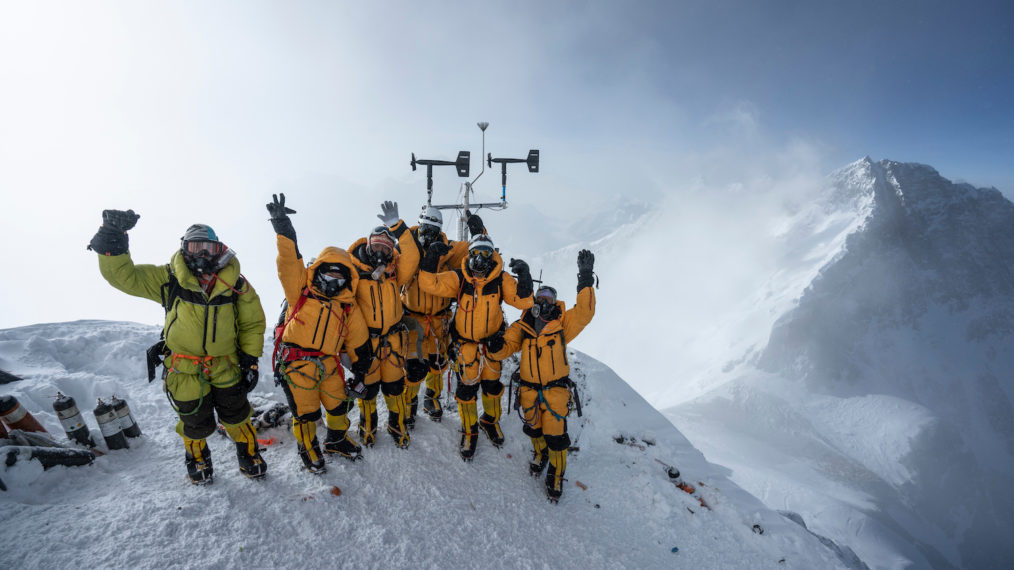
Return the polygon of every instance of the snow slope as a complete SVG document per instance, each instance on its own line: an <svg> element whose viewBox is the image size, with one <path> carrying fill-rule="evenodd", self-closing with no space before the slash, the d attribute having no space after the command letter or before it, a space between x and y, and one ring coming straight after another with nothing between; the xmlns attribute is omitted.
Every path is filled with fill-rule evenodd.
<svg viewBox="0 0 1014 570"><path fill-rule="evenodd" d="M248 481L236 471L231 442L215 434L209 441L216 467L215 484L201 488L187 483L173 414L158 385L144 381L144 349L158 338L158 328L125 322L79 321L0 330L0 366L25 380L0 386L0 393L15 395L54 435L64 436L51 406L57 391L73 396L84 410L113 393L128 401L144 433L129 449L110 452L86 467L43 469L37 462L21 462L0 471L9 491L0 493L5 522L0 529L0 568L126 567L137 568L333 567L338 566L568 568L808 568L862 567L848 550L838 549L784 516L766 507L727 479L727 471L710 463L665 419L608 368L582 353L573 352L574 376L583 389L584 418L571 418L571 432L579 451L570 456L564 497L557 506L545 501L541 481L527 477L528 444L516 415L505 418L506 446L498 451L482 439L474 462L464 463L456 455L458 417L452 412L439 424L420 417L409 450L398 450L385 435L361 462L332 461L323 477L301 472L290 432L282 427L265 430L259 435L276 440L263 452L270 469L266 481ZM657 459L677 465L713 510L702 509L696 498L674 488ZM283 401L282 393L266 378L250 397L257 406ZM94 438L101 439L91 413L84 412ZM633 445L616 443L617 435L624 435Z"/></svg>
<svg viewBox="0 0 1014 570"><path fill-rule="evenodd" d="M852 548L866 563L876 567L1005 567L1014 557L1014 495L1009 482L1014 468L1014 281L1009 260L1014 259L1014 206L997 191L950 183L929 166L864 159L836 172L814 206L823 211L816 224L788 224L798 251L781 265L796 268L804 280L791 279L800 294L789 306L758 300L759 308L777 315L768 340L756 350L729 352L722 370L710 377L711 388L664 412L712 461L730 468L732 479L773 507L801 512L812 529ZM826 242L806 228L824 224L845 229Z"/></svg>

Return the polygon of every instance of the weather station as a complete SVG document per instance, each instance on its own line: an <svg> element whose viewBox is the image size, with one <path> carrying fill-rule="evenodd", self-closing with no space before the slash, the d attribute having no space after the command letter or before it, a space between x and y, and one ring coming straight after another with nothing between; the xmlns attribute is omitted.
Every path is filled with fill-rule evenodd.
<svg viewBox="0 0 1014 570"><path fill-rule="evenodd" d="M526 158L494 158L491 153L485 154L485 134L489 122L480 122L476 124L482 132L482 154L486 156L480 172L473 180L462 182L458 204L433 204L433 166L455 166L458 177L468 178L470 169L470 152L462 150L454 161L430 159L419 159L412 153L410 162L413 172L419 164L426 166L427 184L427 205L440 210L456 210L458 214L458 239L464 241L468 240L467 218L472 212L480 209L501 210L506 209L508 205L506 197L507 177L507 164L526 163L529 173L539 173L540 153L538 149L530 149ZM501 165L501 193L499 202L472 202L475 184L483 174L487 165L492 168L494 163Z"/></svg>

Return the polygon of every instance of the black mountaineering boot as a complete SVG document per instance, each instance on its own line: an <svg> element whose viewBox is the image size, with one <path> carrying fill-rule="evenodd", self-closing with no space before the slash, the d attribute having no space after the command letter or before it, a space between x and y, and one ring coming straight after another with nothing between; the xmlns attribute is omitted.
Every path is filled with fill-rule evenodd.
<svg viewBox="0 0 1014 570"><path fill-rule="evenodd" d="M533 447L532 454L532 458L529 465L529 472L531 476L535 477L539 476L546 467L549 461L549 451L547 446L543 437L540 436L536 438L532 438Z"/></svg>
<svg viewBox="0 0 1014 570"><path fill-rule="evenodd" d="M196 485L207 485L213 483L213 469L210 451L205 444L202 450L198 453L199 457L186 453L185 459L188 475L190 482Z"/></svg>
<svg viewBox="0 0 1014 570"><path fill-rule="evenodd" d="M254 479L260 479L266 476L266 463L261 456L258 449L251 455L248 450L248 444L244 442L237 442L237 455L240 471L249 478Z"/></svg>
<svg viewBox="0 0 1014 570"><path fill-rule="evenodd" d="M409 430L414 430L416 423L416 417L418 409L418 402L419 404L418 395L412 397L410 401L407 404L407 414L404 420L405 427Z"/></svg>
<svg viewBox="0 0 1014 570"><path fill-rule="evenodd" d="M441 422L443 411L438 397L432 389L426 388L423 400L423 408L431 420L437 422Z"/></svg>
<svg viewBox="0 0 1014 570"><path fill-rule="evenodd" d="M355 461L362 458L361 447L354 441L348 437L346 430L338 430L328 429L324 444L324 452L331 454L338 454L352 461Z"/></svg>
<svg viewBox="0 0 1014 570"><path fill-rule="evenodd" d="M299 456L303 462L305 468L312 474L323 474L327 471L323 455L321 451L318 439L314 437L309 448L299 444L297 449Z"/></svg>
<svg viewBox="0 0 1014 570"><path fill-rule="evenodd" d="M359 428L359 436L363 446L368 447L373 447L376 436L378 417L376 399L371 400L361 399L359 402L360 409Z"/></svg>
<svg viewBox="0 0 1014 570"><path fill-rule="evenodd" d="M504 442L504 437L498 422L492 416L484 413L480 418L478 425L483 432L494 446L498 448L502 446Z"/></svg>
<svg viewBox="0 0 1014 570"><path fill-rule="evenodd" d="M469 428L463 429L459 446L459 454L464 461L471 461L474 455L477 443L478 431L476 424L472 424Z"/></svg>
<svg viewBox="0 0 1014 570"><path fill-rule="evenodd" d="M566 463L567 449L555 450L549 449L549 465L547 469L545 482L546 486L547 497L552 503L557 503L562 494L564 475L566 468Z"/></svg>

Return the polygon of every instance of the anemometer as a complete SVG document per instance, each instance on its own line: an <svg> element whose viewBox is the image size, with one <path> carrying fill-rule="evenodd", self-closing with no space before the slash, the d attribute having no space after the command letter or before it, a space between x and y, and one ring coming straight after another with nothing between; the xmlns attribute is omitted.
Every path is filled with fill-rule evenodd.
<svg viewBox="0 0 1014 570"><path fill-rule="evenodd" d="M442 210L459 210L458 227L458 239L464 241L468 240L466 219L471 209L477 210L482 208L501 210L506 208L507 164L526 163L529 173L539 173L540 150L531 149L526 158L494 158L491 153L487 154L481 171L473 180L462 182L462 199L458 204L432 205L433 183L433 166L455 166L458 177L468 178L470 168L470 152L462 150L454 161L429 159L418 159L412 152L410 165L415 172L417 165L426 165L427 187L427 205ZM483 174L487 164L491 169L494 163L501 164L501 194L499 202L485 203L471 203L470 199L474 184ZM490 123L480 122L476 124L482 132L482 148L485 155L485 132Z"/></svg>

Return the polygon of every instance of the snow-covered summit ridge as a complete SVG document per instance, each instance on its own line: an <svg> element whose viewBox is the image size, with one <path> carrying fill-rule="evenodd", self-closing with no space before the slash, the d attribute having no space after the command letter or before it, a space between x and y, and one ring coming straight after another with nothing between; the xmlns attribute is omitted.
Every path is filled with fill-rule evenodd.
<svg viewBox="0 0 1014 570"><path fill-rule="evenodd" d="M726 471L708 463L675 428L608 368L579 351L569 351L573 379L582 387L583 417L570 417L570 431L578 450L569 456L565 492L558 506L546 502L542 481L526 475L530 445L516 414L504 412L505 447L499 451L481 439L475 459L467 464L457 457L458 421L451 403L441 424L419 418L409 450L400 450L385 436L359 462L329 461L327 474L316 477L301 470L288 425L260 431L270 472L264 482L247 481L235 468L234 447L228 439L213 434L208 442L215 465L215 484L202 488L187 483L174 415L157 382L149 385L144 378L144 348L158 339L158 327L119 322L79 321L0 330L0 365L25 379L0 386L0 393L14 395L52 433L63 440L63 432L51 406L57 390L75 398L95 439L103 441L90 412L97 398L114 394L128 401L144 435L131 441L131 448L105 453L92 466L44 470L36 461L21 462L0 471L9 491L0 492L0 505L10 523L0 526L0 567L37 568L95 567L304 568L327 566L411 568L455 567L470 559L487 568L656 568L682 566L697 568L817 568L862 567L853 554L806 530L797 515L772 511L728 480ZM250 398L257 408L284 401L281 391L265 376ZM659 460L677 466L698 489L696 497L675 488ZM507 378L516 363L507 362L504 373Z"/></svg>

